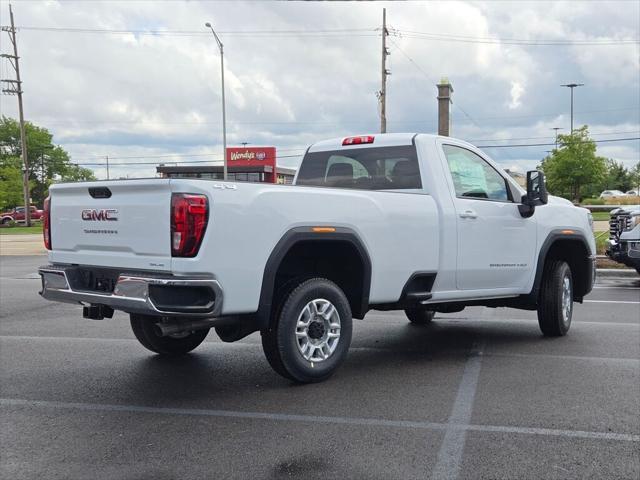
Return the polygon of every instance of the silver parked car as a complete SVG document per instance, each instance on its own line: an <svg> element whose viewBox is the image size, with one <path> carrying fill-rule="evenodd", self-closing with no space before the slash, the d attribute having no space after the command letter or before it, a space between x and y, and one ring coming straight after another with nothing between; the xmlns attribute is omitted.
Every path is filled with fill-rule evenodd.
<svg viewBox="0 0 640 480"><path fill-rule="evenodd" d="M608 198L616 197L621 196L619 197L626 196L624 195L626 194L619 190L605 190L600 194L599 198L603 199Z"/></svg>

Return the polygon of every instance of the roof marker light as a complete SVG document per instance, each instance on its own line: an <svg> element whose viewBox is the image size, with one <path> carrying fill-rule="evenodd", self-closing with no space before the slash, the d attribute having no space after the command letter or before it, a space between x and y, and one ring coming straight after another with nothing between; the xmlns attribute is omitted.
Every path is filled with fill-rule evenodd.
<svg viewBox="0 0 640 480"><path fill-rule="evenodd" d="M343 140L342 144L343 146L363 144L370 144L374 142L374 136L357 136L355 137L348 137Z"/></svg>

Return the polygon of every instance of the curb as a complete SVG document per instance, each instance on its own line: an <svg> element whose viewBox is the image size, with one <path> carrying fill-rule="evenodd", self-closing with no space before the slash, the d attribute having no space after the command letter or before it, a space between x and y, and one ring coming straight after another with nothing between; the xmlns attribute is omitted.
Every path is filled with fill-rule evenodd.
<svg viewBox="0 0 640 480"><path fill-rule="evenodd" d="M617 269L597 269L596 278L601 277L608 277L606 278L614 277L622 277L626 278L633 277L638 277L638 273L633 269L623 268Z"/></svg>

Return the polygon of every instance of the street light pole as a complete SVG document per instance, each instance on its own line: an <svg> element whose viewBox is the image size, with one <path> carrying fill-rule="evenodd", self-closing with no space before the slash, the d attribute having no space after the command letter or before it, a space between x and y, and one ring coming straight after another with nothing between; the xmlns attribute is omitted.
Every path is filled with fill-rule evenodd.
<svg viewBox="0 0 640 480"><path fill-rule="evenodd" d="M574 101L574 88L582 86L584 86L584 84L572 83L568 84L564 84L560 86L565 87L566 87L570 88L571 92L571 133L572 135L574 130L573 125L573 113L574 107L573 109Z"/></svg>
<svg viewBox="0 0 640 480"><path fill-rule="evenodd" d="M213 28L211 24L208 22L204 25L212 30L212 32L219 49L220 53L221 63L221 77L222 99L223 132L223 180L227 180L228 173L227 168L227 157L226 152L227 148L226 137L226 114L225 97L224 74L224 60L223 45Z"/></svg>
<svg viewBox="0 0 640 480"><path fill-rule="evenodd" d="M562 127L552 127L551 129L555 131L555 150L559 149L558 148L558 131L562 129Z"/></svg>

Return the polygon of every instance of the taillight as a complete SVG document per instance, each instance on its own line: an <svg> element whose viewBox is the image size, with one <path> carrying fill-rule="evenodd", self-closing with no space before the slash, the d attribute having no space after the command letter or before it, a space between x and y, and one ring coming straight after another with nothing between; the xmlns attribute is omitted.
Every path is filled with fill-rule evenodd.
<svg viewBox="0 0 640 480"><path fill-rule="evenodd" d="M342 144L343 146L363 144L370 144L374 142L374 136L357 136L355 137L348 137L343 140Z"/></svg>
<svg viewBox="0 0 640 480"><path fill-rule="evenodd" d="M173 257L193 257L197 255L199 249L206 230L208 219L208 201L205 195L173 193L171 203L171 249Z"/></svg>
<svg viewBox="0 0 640 480"><path fill-rule="evenodd" d="M52 250L51 241L51 232L50 209L50 195L44 201L43 224L43 235L45 248L48 250Z"/></svg>

